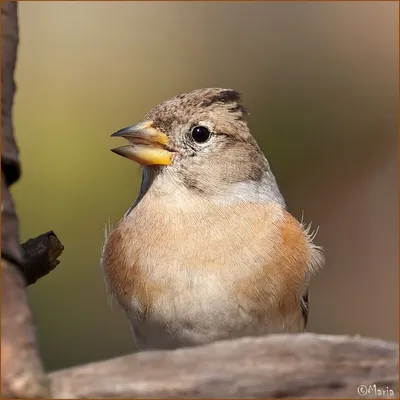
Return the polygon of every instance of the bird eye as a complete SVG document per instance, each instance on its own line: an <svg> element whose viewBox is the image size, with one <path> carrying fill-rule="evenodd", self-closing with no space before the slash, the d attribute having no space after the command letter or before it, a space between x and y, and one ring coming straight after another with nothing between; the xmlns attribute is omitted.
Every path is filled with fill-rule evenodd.
<svg viewBox="0 0 400 400"><path fill-rule="evenodd" d="M210 139L211 135L211 133L207 127L203 126L195 126L191 131L191 135L194 141L198 143L204 143Z"/></svg>

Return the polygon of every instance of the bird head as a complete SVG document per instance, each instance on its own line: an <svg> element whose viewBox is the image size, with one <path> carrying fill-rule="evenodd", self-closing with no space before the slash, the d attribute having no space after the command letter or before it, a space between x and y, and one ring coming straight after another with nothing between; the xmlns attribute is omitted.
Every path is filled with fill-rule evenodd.
<svg viewBox="0 0 400 400"><path fill-rule="evenodd" d="M138 163L156 174L165 174L173 177L187 187L202 193L220 193L225 187L237 183L261 181L269 171L269 165L257 143L250 133L247 123L248 112L242 104L239 93L235 90L218 88L208 88L196 90L177 96L158 105L149 111L142 122L121 129L110 136L115 137L122 137L128 140L129 145L113 149L113 152Z"/></svg>

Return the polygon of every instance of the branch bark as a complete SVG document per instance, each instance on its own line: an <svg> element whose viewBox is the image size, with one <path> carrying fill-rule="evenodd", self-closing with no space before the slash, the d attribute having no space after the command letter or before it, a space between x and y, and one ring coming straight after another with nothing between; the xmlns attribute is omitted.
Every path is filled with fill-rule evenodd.
<svg viewBox="0 0 400 400"><path fill-rule="evenodd" d="M18 43L18 27L17 2L1 2L2 33L2 73L1 120L2 126L1 175L2 203L1 211L2 227L2 261L1 265L2 285L1 346L1 396L7 398L14 398L49 397L49 391L47 378L43 371L37 348L32 314L28 304L24 280L19 270L23 265L23 255L19 243L18 220L9 186L20 177L20 166L17 147L13 132L12 109L15 91L14 74Z"/></svg>
<svg viewBox="0 0 400 400"><path fill-rule="evenodd" d="M230 341L224 341L200 347L165 351L144 352L63 370L50 374L53 395L58 398L132 398L157 397L162 398L185 397L222 397L305 398L309 397L326 398L359 398L358 390L371 390L367 398L375 397L374 384L377 390L386 390L387 395L376 395L381 398L398 398L398 345L381 341L353 337L300 334L298 335L275 335L259 338L247 338Z"/></svg>
<svg viewBox="0 0 400 400"><path fill-rule="evenodd" d="M40 359L38 355L32 314L28 306L24 280L14 265L2 259L2 312L1 335L1 398L40 398L49 397L48 381L43 371Z"/></svg>

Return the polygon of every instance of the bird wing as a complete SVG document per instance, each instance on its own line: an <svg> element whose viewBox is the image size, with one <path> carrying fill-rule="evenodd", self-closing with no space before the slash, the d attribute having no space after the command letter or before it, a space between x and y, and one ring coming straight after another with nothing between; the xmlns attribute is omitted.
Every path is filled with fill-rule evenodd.
<svg viewBox="0 0 400 400"><path fill-rule="evenodd" d="M302 296L301 303L301 309L304 321L304 328L308 327L307 326L308 320L309 304L308 295L308 289L305 294Z"/></svg>

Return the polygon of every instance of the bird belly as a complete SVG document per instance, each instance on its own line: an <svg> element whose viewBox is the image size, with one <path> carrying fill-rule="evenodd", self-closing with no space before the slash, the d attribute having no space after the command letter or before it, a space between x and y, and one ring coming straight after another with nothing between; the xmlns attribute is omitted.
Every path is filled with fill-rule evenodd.
<svg viewBox="0 0 400 400"><path fill-rule="evenodd" d="M263 308L262 304L254 305L246 299L234 297L232 287L226 282L219 280L217 276L196 276L189 280L187 275L184 280L175 278L175 285L171 280L153 301L144 308L139 298L134 298L127 312L131 325L132 333L139 349L168 349L187 346L193 346L225 339L229 339L247 336L257 336L272 333L302 331L302 321L299 313L289 316L283 316L276 310ZM183 282L192 282L184 286Z"/></svg>

